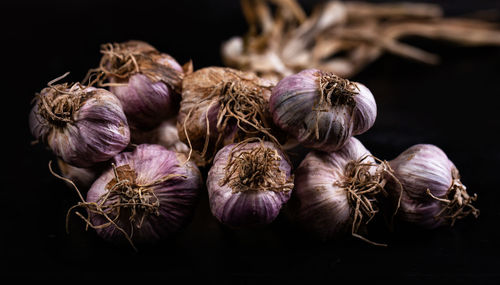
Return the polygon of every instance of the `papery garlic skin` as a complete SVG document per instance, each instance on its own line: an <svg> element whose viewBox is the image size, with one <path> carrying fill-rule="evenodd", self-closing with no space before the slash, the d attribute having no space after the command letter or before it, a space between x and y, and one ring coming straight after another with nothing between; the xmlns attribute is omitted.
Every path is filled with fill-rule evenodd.
<svg viewBox="0 0 500 285"><path fill-rule="evenodd" d="M402 194L400 206L398 213L398 218L402 221L410 223L426 229L431 229L439 227L448 224L447 220L437 218L438 214L442 211L443 207L442 203L439 201L428 199L422 200L414 199L410 197L404 191Z"/></svg>
<svg viewBox="0 0 500 285"><path fill-rule="evenodd" d="M173 116L176 114L180 97L172 89L162 82L154 82L145 75L141 74L134 74L128 80L127 85L123 86L114 86L110 87L110 91L118 97L122 103L126 114L134 128L150 128L155 126L162 120Z"/></svg>
<svg viewBox="0 0 500 285"><path fill-rule="evenodd" d="M263 127L272 120L268 110L268 103L271 92L272 82L258 77L254 74L249 72L243 72L234 69L221 67L205 67L185 76L182 89L182 97L177 122L179 136L181 141L191 146L196 151L204 154L204 158L208 160L223 146L240 141L248 134L244 130L252 132L249 136L262 135L254 126ZM256 122L252 122L254 127L242 121L238 123L236 119L224 108L228 97L226 91L233 88L239 91L232 94L238 96L235 100L243 106L249 106L249 102L254 103L259 103L259 106L253 106L244 110L240 108L230 111L243 112L246 116L250 112L256 112Z"/></svg>
<svg viewBox="0 0 500 285"><path fill-rule="evenodd" d="M475 198L468 195L465 187L460 181L459 172L453 163L439 147L429 144L417 144L409 148L394 159L389 162L394 171L394 174L398 179L403 187L401 205L398 214L401 220L418 225L424 228L435 228L444 225L453 224L454 220L448 218L441 214L448 206L448 204L438 200L438 198L452 201L455 195L459 195L463 205L469 205ZM389 184L387 189L392 191L394 195L399 195L399 190L395 189L395 185ZM470 208L472 215L478 216L478 211L472 206L465 206ZM461 208L462 205L454 205Z"/></svg>
<svg viewBox="0 0 500 285"><path fill-rule="evenodd" d="M351 230L351 213L352 209L347 198L346 189L342 186L346 176L345 170L348 163L353 162L365 157L364 163L375 163L369 152L360 141L352 136L347 142L344 147L337 151L328 153L314 150L308 153L295 172L295 180L294 195L297 197L298 205L296 212L297 219L303 227L309 230L321 239L325 240L337 238Z"/></svg>
<svg viewBox="0 0 500 285"><path fill-rule="evenodd" d="M176 118L172 118L164 121L158 126L152 130L136 130L132 133L132 137L131 142L137 144L142 144L146 143L153 144L157 144L161 145L170 150L186 154L187 156L189 153L189 147L184 143L180 141L176 124Z"/></svg>
<svg viewBox="0 0 500 285"><path fill-rule="evenodd" d="M276 150L282 158L279 162L279 167L284 174L287 182L288 186L283 185L283 191L275 191L259 189L254 189L238 192L229 185L220 185L225 176L230 154L234 150L235 144L228 145L224 147L217 153L212 166L209 171L206 183L208 191L211 212L220 222L228 226L235 228L262 226L269 224L274 221L279 214L282 207L290 198L293 185L293 179L290 165L273 143L268 142L264 142L265 147ZM237 155L243 151L247 151L259 146L261 142L249 143L238 149L233 154ZM278 181L278 175L275 180ZM290 187L289 189L285 189L285 187Z"/></svg>
<svg viewBox="0 0 500 285"><path fill-rule="evenodd" d="M189 151L189 147L184 143L180 141L176 124L176 119L174 118L173 120L169 120L162 122L158 128L158 135L156 143L163 146L168 149L188 155Z"/></svg>
<svg viewBox="0 0 500 285"><path fill-rule="evenodd" d="M351 136L362 134L372 127L377 115L377 109L374 97L368 88L361 83L353 82L348 82L331 74L315 69L306 69L296 74L285 77L273 88L270 104L270 110L273 116L274 123L284 130L292 135L304 146L324 151L334 151L340 149ZM320 78L335 78L347 84L352 93L347 103L342 101L334 104L323 104L319 106L321 95ZM318 108L323 110L316 112Z"/></svg>
<svg viewBox="0 0 500 285"><path fill-rule="evenodd" d="M123 150L128 144L130 140L130 132L127 121L120 102L116 96L105 89L75 85L72 88L67 88L59 86L60 90L73 94L69 97L81 97L81 102L78 108L70 114L66 114L68 122L63 122L52 119L48 116L41 113L44 105L40 103L41 97L46 96L63 96L64 94L52 87L43 89L30 113L29 122L31 133L38 140L49 147L53 153L67 163L79 167L90 167L96 163L108 160Z"/></svg>
<svg viewBox="0 0 500 285"><path fill-rule="evenodd" d="M441 149L434 145L426 144L417 144L407 149L397 157L389 162L395 173L394 173L399 179L409 197L416 199L426 199L431 197L425 192L428 188L434 196L439 197L446 195L448 190L452 184L454 178L452 173L458 171L453 163Z"/></svg>
<svg viewBox="0 0 500 285"><path fill-rule="evenodd" d="M120 218L116 221L117 225L130 235L133 242L141 243L148 242L155 242L168 237L177 232L191 220L202 185L201 174L196 166L191 162L183 163L187 160L184 155L168 150L159 145L147 144L141 144L132 152L123 152L113 158L113 162L117 168L128 165L137 177L133 188L135 192L140 185L148 185L159 181L169 175L178 175L163 182L160 182L149 187L157 198L159 203L157 210L158 214L146 214L141 224L137 221L133 222L129 221L130 213L125 206L120 209ZM97 202L105 196L112 185L108 184L115 178L114 168L110 168L106 171L94 182L87 195L86 202L91 203ZM120 243L124 241L124 234L114 224L105 227L96 229L98 235L108 241ZM110 222L102 215L89 211L90 220L95 227ZM105 206L113 203L115 199L110 199L104 202ZM107 214L112 218L116 218L116 211Z"/></svg>

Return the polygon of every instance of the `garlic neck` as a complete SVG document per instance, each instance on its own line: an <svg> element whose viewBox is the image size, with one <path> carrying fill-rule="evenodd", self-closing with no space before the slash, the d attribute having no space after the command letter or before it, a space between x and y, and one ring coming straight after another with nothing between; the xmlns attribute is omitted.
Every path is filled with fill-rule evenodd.
<svg viewBox="0 0 500 285"><path fill-rule="evenodd" d="M351 209L351 234L356 237L361 239L369 243L380 246L386 246L386 245L371 241L358 234L362 226L368 224L376 215L379 211L379 195L388 196L388 194L384 188L387 182L386 176L394 177L393 172L387 161L382 161L370 155L367 155L359 159L351 161L346 164L344 171L344 178L342 182L335 183L336 186L341 187L345 190L348 202ZM381 163L379 164L374 162L366 161L370 156ZM396 210L399 208L399 201Z"/></svg>
<svg viewBox="0 0 500 285"><path fill-rule="evenodd" d="M280 167L281 158L276 150L262 145L260 145L249 150L240 151L236 155L233 151L228 159L229 162L225 168L225 177L218 183L222 186L227 184L231 188L233 193L251 191L260 191L267 190L277 192L283 192L290 191L293 187L285 173Z"/></svg>
<svg viewBox="0 0 500 285"><path fill-rule="evenodd" d="M128 219L138 228L140 228L145 217L151 214L159 215L159 209L160 203L151 186L152 185L140 185L136 183L137 173L128 165L124 165L117 167L113 164L114 177L107 185L108 192L101 196L99 202L106 203L107 208L118 213L123 209L128 210Z"/></svg>
<svg viewBox="0 0 500 285"><path fill-rule="evenodd" d="M355 103L354 96L358 95L358 89L355 83L353 83L346 79L337 76L332 73L326 72L320 72L319 77L319 85L320 95L319 106L322 106L322 104L327 104L330 106L347 106L354 107Z"/></svg>
<svg viewBox="0 0 500 285"><path fill-rule="evenodd" d="M442 203L443 203L443 209L434 217L437 219L443 219L452 226L453 226L457 219L461 219L471 214L477 218L479 215L480 211L471 204L478 199L475 193L472 197L467 193L466 188L461 182L456 168L452 168L452 176L453 178L452 183L446 194L442 197L437 197L433 195L429 189L426 190L430 197Z"/></svg>
<svg viewBox="0 0 500 285"><path fill-rule="evenodd" d="M62 85L50 86L44 94L40 95L39 94L38 111L41 117L45 119L47 123L55 127L63 128L69 123L73 123L74 121L75 114L88 97L88 92L83 92L84 88L76 84L69 88L66 84L60 84Z"/></svg>

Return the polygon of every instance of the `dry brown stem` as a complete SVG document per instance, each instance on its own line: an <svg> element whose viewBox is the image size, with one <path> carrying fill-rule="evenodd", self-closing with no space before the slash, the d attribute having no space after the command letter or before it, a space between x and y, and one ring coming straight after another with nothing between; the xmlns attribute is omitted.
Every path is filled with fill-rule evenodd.
<svg viewBox="0 0 500 285"><path fill-rule="evenodd" d="M91 95L91 92L85 92L86 87L78 83L74 83L70 84L66 83L60 84L54 84L65 77L70 73L68 72L63 75L49 82L47 88L40 93L35 94L38 99L38 113L45 121L40 123L49 124L55 127L62 127L69 123L74 123L74 115L84 103Z"/></svg>
<svg viewBox="0 0 500 285"><path fill-rule="evenodd" d="M500 31L497 24L470 18L445 18L439 5L422 3L376 3L331 1L318 4L310 15L306 15L295 0L241 0L243 12L249 25L248 33L243 37L235 37L223 44L222 51L224 63L228 66L247 71L252 71L263 77L279 79L307 68L316 68L332 72L342 77L349 78L355 75L386 52L429 64L439 63L439 56L399 41L406 37L413 36L448 41L467 46L490 45L500 45ZM271 13L273 5L276 9L274 15Z"/></svg>
<svg viewBox="0 0 500 285"><path fill-rule="evenodd" d="M369 223L376 215L379 211L379 202L381 195L384 198L388 196L387 192L384 188L387 182L387 178L390 177L398 183L401 191L399 197L395 210L392 215L393 218L398 210L401 202L402 186L398 179L394 176L394 172L388 163L370 155L367 155L355 161L351 161L346 165L344 174L346 179L339 185L345 189L348 201L351 208L351 217L352 219L351 234L356 237L369 243L379 246L387 246L386 244L376 243L362 236L358 233L361 226ZM367 157L372 157L378 164L374 162L366 162Z"/></svg>
<svg viewBox="0 0 500 285"><path fill-rule="evenodd" d="M232 150L228 158L228 162L225 168L225 177L219 181L219 185L223 186L227 184L231 187L233 193L249 191L263 191L286 192L291 191L293 187L293 177L286 178L286 173L280 167L280 162L282 159L277 150L264 145L262 139L259 145L249 150L238 150L249 141L244 141L237 144Z"/></svg>
<svg viewBox="0 0 500 285"><path fill-rule="evenodd" d="M315 134L317 139L319 139L319 118L321 112L328 112L331 106L349 106L352 111L355 106L354 96L358 94L358 89L356 85L348 80L337 76L329 72L321 71L319 75L319 89L320 93L319 100L315 104L313 109L316 113Z"/></svg>
<svg viewBox="0 0 500 285"><path fill-rule="evenodd" d="M266 118L267 102L262 95L263 90L259 87L248 88L250 87L238 81L234 82L222 82L216 89L220 88L216 93L220 94L219 101L220 106L217 118L217 128L219 132L218 142L222 137L222 132L226 127L230 119L235 119L238 129L251 136L261 133L265 135L274 142L278 143L277 139L270 133L270 129Z"/></svg>
<svg viewBox="0 0 500 285"><path fill-rule="evenodd" d="M106 43L101 46L102 57L98 68L90 69L83 82L87 81L97 83L101 86L115 86L124 85L127 79L134 74L140 73L145 75L154 82L161 81L177 92L180 92L180 88L183 76L183 73L165 64L162 59L169 56L161 53L149 45L139 42L131 41L123 43ZM188 62L182 68L188 72L192 72L192 63ZM111 79L117 82L104 82ZM96 79L91 80L92 76Z"/></svg>
<svg viewBox="0 0 500 285"><path fill-rule="evenodd" d="M195 91L205 94L188 112L182 123L182 128L181 133L185 138L190 149L189 160L193 150L193 146L191 141L188 123L195 109L201 104L206 104L205 111L205 123L206 127L203 136L203 145L200 149L196 149L202 158L207 162L211 162L221 145L242 141L249 137L262 136L280 146L279 142L271 132L271 128L269 124L269 115L267 109L268 102L266 98L263 94L265 92L269 93L272 85L266 86L259 84L258 79L253 76L248 78L240 73L231 71L230 69L213 69L209 76L221 75L220 80L214 81L204 87ZM218 109L215 128L217 133L212 135L210 131L213 127L210 122L207 110L211 110L214 105L218 105ZM230 137L231 141L224 141L230 129L234 127L237 129L234 136Z"/></svg>
<svg viewBox="0 0 500 285"><path fill-rule="evenodd" d="M432 198L442 203L444 208L434 217L437 219L443 219L452 226L453 226L457 219L461 219L466 217L471 213L476 219L479 215L480 211L471 204L477 200L477 195L470 196L467 192L465 186L461 183L458 171L455 167L452 172L453 179L452 184L445 195L441 197L437 197L433 195L429 189L425 192Z"/></svg>

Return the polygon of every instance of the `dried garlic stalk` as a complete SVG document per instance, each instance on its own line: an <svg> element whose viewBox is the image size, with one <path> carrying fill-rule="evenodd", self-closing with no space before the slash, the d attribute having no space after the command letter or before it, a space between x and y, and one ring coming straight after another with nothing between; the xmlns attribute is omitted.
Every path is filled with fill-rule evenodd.
<svg viewBox="0 0 500 285"><path fill-rule="evenodd" d="M500 30L498 24L475 19L463 18L445 18L440 7L434 4L408 3L383 3L375 4L360 2L349 2L331 1L317 5L308 17L296 0L241 0L243 13L249 25L249 32L243 37L233 37L222 45L222 56L225 65L246 71L252 71L261 76L275 81L307 68L316 68L334 73L341 77L348 78L353 76L386 52L429 64L436 64L439 60L438 56L421 49L399 41L402 37L417 36L437 40L445 40L468 46L489 45L500 45Z"/></svg>

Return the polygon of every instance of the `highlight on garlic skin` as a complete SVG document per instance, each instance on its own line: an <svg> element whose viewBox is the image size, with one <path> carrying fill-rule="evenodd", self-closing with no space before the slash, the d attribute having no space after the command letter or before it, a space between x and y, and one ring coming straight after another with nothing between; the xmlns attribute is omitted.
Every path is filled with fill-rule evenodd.
<svg viewBox="0 0 500 285"><path fill-rule="evenodd" d="M231 68L215 67L206 67L198 70L186 76L183 81L182 96L177 122L179 138L208 162L214 157L216 152L223 146L238 142L250 137L259 137L263 136L276 140L270 130L272 120L268 110L268 104L271 94L272 82L258 77L252 73L239 71Z"/></svg>
<svg viewBox="0 0 500 285"><path fill-rule="evenodd" d="M360 83L348 81L333 74L316 69L306 69L296 74L285 77L273 88L270 104L270 109L275 124L288 133L294 136L303 146L324 151L334 151L340 149L351 136L362 134L372 127L377 115L377 109L374 97L368 88Z"/></svg>
<svg viewBox="0 0 500 285"><path fill-rule="evenodd" d="M122 103L124 111L133 129L144 129L151 128L157 125L163 120L176 115L180 98L181 86L184 73L183 67L171 56L160 52L147 43L139 41L128 41L123 43L103 44L101 48L102 57L99 68L91 71L100 73L101 81L108 80L102 85L109 86L110 91L116 95Z"/></svg>
<svg viewBox="0 0 500 285"><path fill-rule="evenodd" d="M397 157L389 162L396 176L403 186L403 190L400 210L398 214L401 220L418 225L424 228L434 228L445 225L453 225L459 219L472 215L478 217L480 211L471 204L478 198L474 193L473 197L467 193L466 188L461 182L459 172L453 163L439 147L429 144L417 144L407 149ZM388 184L390 192L397 193L392 186Z"/></svg>
<svg viewBox="0 0 500 285"><path fill-rule="evenodd" d="M175 117L163 121L158 126L151 130L135 130L131 134L131 143L136 144L157 144L162 146L169 150L184 154L197 165L204 165L204 160L196 152L192 152L188 145L181 141L178 134L177 124L177 120Z"/></svg>
<svg viewBox="0 0 500 285"><path fill-rule="evenodd" d="M88 217L78 214L90 226L96 229L97 234L105 240L119 244L128 241L135 249L135 244L142 243L153 243L169 237L177 232L190 221L202 186L201 174L195 164L191 162L185 163L186 157L182 154L170 151L159 145L147 144L138 145L133 152L122 152L113 158L111 167L104 172L93 184L87 194L86 198L69 210L68 216L74 208L84 207L88 213Z"/></svg>
<svg viewBox="0 0 500 285"><path fill-rule="evenodd" d="M177 122L176 118L171 118L161 122L157 127L151 130L147 130L143 131L138 130L131 134L131 142L135 144L143 144L145 143L162 145L169 150L180 152L185 154L189 154L189 147L184 143L180 141L176 124Z"/></svg>
<svg viewBox="0 0 500 285"><path fill-rule="evenodd" d="M246 142L228 145L224 147L218 152L208 173L207 184L211 212L221 223L234 228L263 226L271 223L279 214L283 204L289 200L293 186L293 176L291 172L291 167L284 154L271 142L259 141L257 142Z"/></svg>
<svg viewBox="0 0 500 285"><path fill-rule="evenodd" d="M314 150L308 153L295 172L295 183L294 194L298 201L295 215L302 226L313 233L322 240L337 239L343 237L346 233L350 233L354 236L377 245L382 245L369 240L365 236L368 223L381 212L381 205L388 196L385 187L390 175L391 171L386 162L379 163L357 138L351 137L343 148L335 152L323 152Z"/></svg>
<svg viewBox="0 0 500 285"><path fill-rule="evenodd" d="M85 86L80 84L52 84L60 78L52 82L38 94L29 116L29 124L32 135L40 142L47 146L54 154L65 162L78 167L89 167L99 162L106 161L120 152L128 145L130 138L129 126L121 104L117 97L105 89Z"/></svg>

